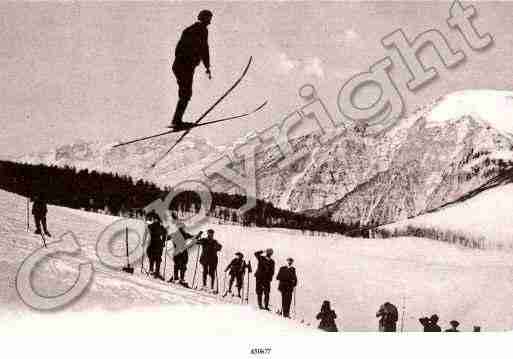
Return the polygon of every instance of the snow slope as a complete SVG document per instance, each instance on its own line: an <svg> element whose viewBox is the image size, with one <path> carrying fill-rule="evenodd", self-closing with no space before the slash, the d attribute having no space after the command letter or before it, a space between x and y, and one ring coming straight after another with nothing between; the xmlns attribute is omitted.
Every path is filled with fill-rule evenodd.
<svg viewBox="0 0 513 359"><path fill-rule="evenodd" d="M412 226L418 228L435 228L440 231L444 231L449 230L455 233L461 233L474 238L484 238L485 246L490 247L496 247L501 246L506 248L513 249L513 203L511 199L513 196L513 184L508 184L501 186L489 189L473 197L461 202L445 207L438 211L388 225L382 227L392 231L397 228L404 228L408 226Z"/></svg>
<svg viewBox="0 0 513 359"><path fill-rule="evenodd" d="M289 231L210 224L223 246L219 269L220 274L238 249L248 257L258 249L273 247L278 269L289 255L294 258L299 278L299 285L296 297L296 321L287 321L267 313L255 311L254 278L251 279L250 306L223 305L220 299L207 294L158 283L138 276L130 277L122 273L107 274L104 268L96 274L90 290L65 311L66 323L86 321L102 316L102 330L127 329L119 313L127 313L127 318L138 320L146 316L137 312L149 313L147 319L164 320L174 323L168 329L172 334L177 326L182 334L193 327L196 332L230 334L246 331L264 335L303 332L310 329L297 323L302 320L316 326L315 316L323 300L329 299L338 315L337 325L345 331L377 330L376 309L385 301L391 301L400 308L404 296L406 304L404 330L413 331L421 330L417 320L420 316L438 313L445 328L451 319L459 319L462 330L471 330L473 325L481 325L484 330L507 330L513 328L513 285L511 278L513 271L513 254L493 251L476 251L463 249L443 243L415 238L398 238L383 240L337 237L313 237ZM31 318L41 316L29 310L21 303L14 290L13 283L17 267L26 256L40 245L39 237L26 233L24 220L26 203L22 197L0 191L0 211L6 214L0 223L0 284L9 289L0 293L1 311L2 325L29 325ZM116 218L69 209L49 206L49 226L54 236L71 229L76 232L87 256L94 260L95 240L105 225ZM54 264L42 268L37 283L47 292L63 289L62 280L72 281L75 274L56 259ZM276 281L273 281L271 299L273 310L280 307ZM191 249L187 281L191 281L196 251ZM170 273L173 264L168 261L166 273Z"/></svg>
<svg viewBox="0 0 513 359"><path fill-rule="evenodd" d="M243 333L247 335L281 335L289 333L312 333L312 329L271 315L263 315L251 307L221 303L215 296L164 284L141 275L137 269L134 277L104 267L95 256L95 240L106 224L119 218L93 214L49 205L48 219L53 238L47 239L50 243L69 230L75 233L84 253L80 258L61 256L44 261L34 273L35 290L42 295L52 296L62 293L72 285L78 273L77 262L87 258L94 262L95 271L91 286L82 296L71 305L52 314L32 310L23 304L16 291L15 280L17 271L24 259L41 246L41 237L26 232L26 200L22 197L0 190L0 211L3 215L0 224L0 307L0 331L9 328L15 328L26 335L39 333L50 328L74 335L91 334L126 334L152 330L171 335L186 335L191 332L197 335L234 335Z"/></svg>

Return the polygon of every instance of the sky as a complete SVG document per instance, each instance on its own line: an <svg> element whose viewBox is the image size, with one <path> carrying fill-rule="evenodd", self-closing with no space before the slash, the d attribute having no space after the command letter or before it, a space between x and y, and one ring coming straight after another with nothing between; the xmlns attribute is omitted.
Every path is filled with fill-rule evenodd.
<svg viewBox="0 0 513 359"><path fill-rule="evenodd" d="M208 116L211 120L247 111L268 100L266 108L252 117L195 130L196 135L205 137L214 144L227 144L251 131L260 131L282 120L304 104L297 91L303 84L312 83L333 117L338 118L337 96L343 84L354 75L369 70L369 66L388 55L395 63L391 75L397 82L408 112L450 92L468 89L513 90L513 2L463 2L463 6L474 5L478 15L473 21L479 32L493 35L494 43L488 50L476 52L470 49L458 32L450 29L446 23L451 2L413 2L89 2L57 2L37 3L3 2L0 6L0 157L16 156L80 141L115 142L162 131L171 119L177 99L177 85L171 71L174 49L183 29L194 22L200 9L210 9L214 14L209 34L213 78L209 81L201 64L196 71L192 99L183 120L192 121L207 108L231 85L252 55L254 63L242 84ZM381 38L400 28L410 40L428 29L437 29L447 37L452 47L466 52L466 62L452 70L438 67L440 77L413 93L406 88L407 73L397 53L381 45ZM368 100L374 96L370 90Z"/></svg>

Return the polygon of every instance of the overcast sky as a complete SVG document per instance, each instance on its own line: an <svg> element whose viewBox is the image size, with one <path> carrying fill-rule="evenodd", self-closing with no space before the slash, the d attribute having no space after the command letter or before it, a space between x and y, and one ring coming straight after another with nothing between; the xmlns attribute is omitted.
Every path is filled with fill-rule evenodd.
<svg viewBox="0 0 513 359"><path fill-rule="evenodd" d="M216 128L211 127L194 131L217 144L227 143L253 130L261 130L282 119L303 104L296 91L304 83L314 83L333 116L337 116L336 96L344 82L382 58L394 54L381 45L380 39L400 27L410 39L424 31L435 28L446 34L453 48L464 50L468 61L452 70L441 70L439 78L415 93L398 84L409 111L451 91L480 88L513 90L513 3L474 3L478 12L474 24L479 31L493 34L495 45L483 52L473 52L458 34L447 27L450 2L379 2L319 3L274 2L258 3L241 2L131 3L53 3L1 3L0 8L0 150L3 157L47 149L79 140L111 142L160 131L170 122L177 97L177 86L170 70L174 49L182 30L195 21L197 13L204 8L212 9L214 16L209 31L213 80L208 81L202 66L196 70L193 97L184 119L189 122L205 110L237 77L251 54L255 61L245 81L208 119L214 119L248 110L269 99L268 108L248 120L233 121ZM401 64L394 63L394 72L401 71Z"/></svg>

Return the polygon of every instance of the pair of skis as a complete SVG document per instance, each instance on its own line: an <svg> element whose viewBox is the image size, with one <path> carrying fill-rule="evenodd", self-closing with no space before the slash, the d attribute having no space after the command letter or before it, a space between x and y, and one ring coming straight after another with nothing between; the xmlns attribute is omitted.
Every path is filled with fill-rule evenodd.
<svg viewBox="0 0 513 359"><path fill-rule="evenodd" d="M208 122L200 123L206 116L238 86L247 73L252 61L252 57L250 57L249 61L240 76L229 89L227 89L223 95L194 122L190 127L183 129L173 129L153 135L139 138L125 142L120 143L112 147L114 148L162 136L173 133L182 132L184 133L176 140L174 144L151 164L150 168L155 168L157 164L171 152L185 137L191 130L197 127L213 124L248 116L261 110L267 103L267 100L254 110L242 114Z"/></svg>

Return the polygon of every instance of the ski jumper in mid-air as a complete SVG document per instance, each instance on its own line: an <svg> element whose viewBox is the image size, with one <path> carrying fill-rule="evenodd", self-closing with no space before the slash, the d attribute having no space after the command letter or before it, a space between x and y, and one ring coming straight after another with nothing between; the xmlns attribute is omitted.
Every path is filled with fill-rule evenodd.
<svg viewBox="0 0 513 359"><path fill-rule="evenodd" d="M192 95L192 88L195 69L202 61L205 67L207 75L211 80L209 47L208 42L208 30L207 28L211 21L213 15L211 11L207 10L202 10L198 16L198 21L184 30L178 43L175 50L175 58L172 67L173 72L177 80L179 89L178 94L179 98L176 107L172 122L169 127L176 129L181 129L190 127L191 123L183 122L182 118Z"/></svg>

